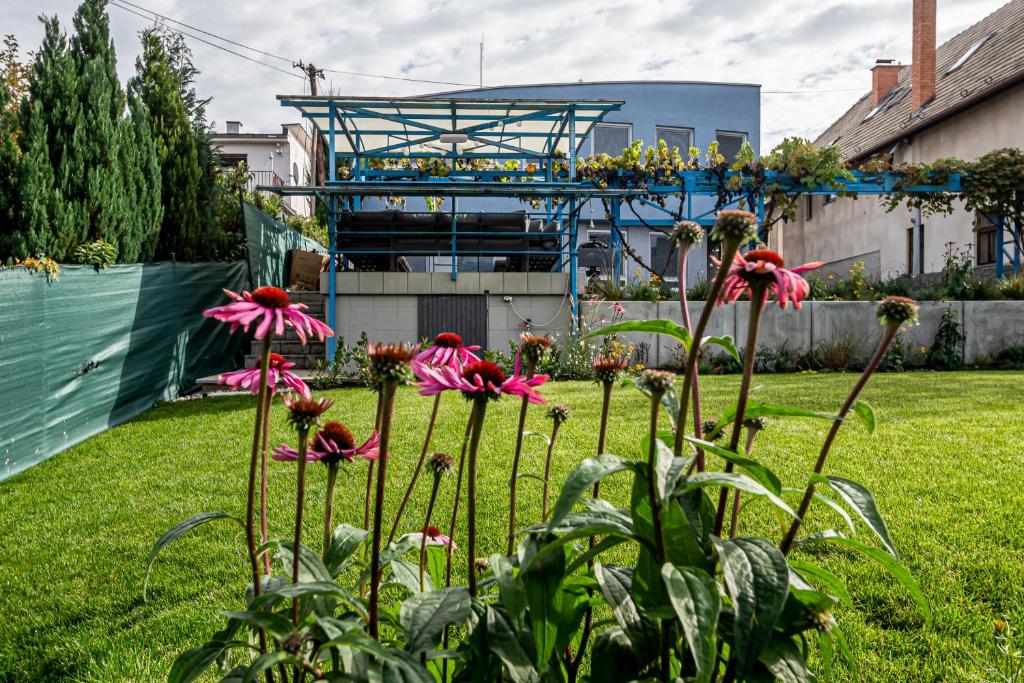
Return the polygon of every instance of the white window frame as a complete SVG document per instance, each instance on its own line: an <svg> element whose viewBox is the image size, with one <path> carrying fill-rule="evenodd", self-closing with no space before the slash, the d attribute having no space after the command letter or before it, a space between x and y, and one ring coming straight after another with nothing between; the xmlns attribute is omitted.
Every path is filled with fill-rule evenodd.
<svg viewBox="0 0 1024 683"><path fill-rule="evenodd" d="M590 147L591 155L596 155L595 147L596 145L596 133L599 128L625 128L627 131L627 140L626 147L632 144L632 129L633 127L631 123L605 122L595 124L590 135ZM618 154L622 153L621 149Z"/></svg>
<svg viewBox="0 0 1024 683"><path fill-rule="evenodd" d="M690 144L684 149L680 149L680 153L684 159L688 158L688 148L694 146L695 136L695 132L694 128L685 126L661 125L656 124L655 128L656 138L659 140L663 139L660 131L667 131L676 133L685 132L689 135L689 140Z"/></svg>

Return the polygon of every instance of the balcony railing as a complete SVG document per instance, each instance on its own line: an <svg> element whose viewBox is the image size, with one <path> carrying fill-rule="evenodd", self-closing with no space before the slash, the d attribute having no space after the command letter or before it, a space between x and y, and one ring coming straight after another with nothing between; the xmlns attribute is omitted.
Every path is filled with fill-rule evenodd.
<svg viewBox="0 0 1024 683"><path fill-rule="evenodd" d="M272 186L279 187L284 185L282 178L276 172L268 170L256 170L249 171L248 178L246 182L246 189L253 192L257 186Z"/></svg>

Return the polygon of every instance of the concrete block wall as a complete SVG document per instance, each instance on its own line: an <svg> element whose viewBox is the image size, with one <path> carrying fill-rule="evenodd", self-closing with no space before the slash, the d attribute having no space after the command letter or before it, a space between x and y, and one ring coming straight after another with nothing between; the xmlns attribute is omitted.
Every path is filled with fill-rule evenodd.
<svg viewBox="0 0 1024 683"><path fill-rule="evenodd" d="M834 336L852 334L868 354L878 344L882 329L875 316L876 304L871 302L817 301L804 303L800 310L769 305L763 313L758 338L758 347L776 348L785 343L796 352L805 352ZM919 324L907 329L904 334L912 347L931 347L944 311L952 307L956 311L966 337L963 350L965 364L981 363L1006 348L1024 344L1024 302L1015 301L955 302L924 302L920 304ZM741 349L746 343L751 304L742 303L714 309L705 335L731 335ZM682 322L678 302L620 302L625 311L621 319L632 320L662 318ZM677 359L679 344L670 338L656 335L624 334L624 340L651 344L650 366L672 366ZM583 302L581 306L581 318L584 329L596 329L607 324L616 317L609 302ZM690 302L690 317L695 323L703 307L703 302Z"/></svg>

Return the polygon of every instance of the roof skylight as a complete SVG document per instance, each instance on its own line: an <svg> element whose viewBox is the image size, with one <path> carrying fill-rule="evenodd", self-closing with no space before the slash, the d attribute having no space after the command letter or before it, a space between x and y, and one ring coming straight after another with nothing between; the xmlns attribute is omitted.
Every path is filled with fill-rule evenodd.
<svg viewBox="0 0 1024 683"><path fill-rule="evenodd" d="M954 72L963 66L984 44L995 35L995 33L991 33L986 36L982 37L969 47L959 59L951 66L946 70L944 75L948 75Z"/></svg>

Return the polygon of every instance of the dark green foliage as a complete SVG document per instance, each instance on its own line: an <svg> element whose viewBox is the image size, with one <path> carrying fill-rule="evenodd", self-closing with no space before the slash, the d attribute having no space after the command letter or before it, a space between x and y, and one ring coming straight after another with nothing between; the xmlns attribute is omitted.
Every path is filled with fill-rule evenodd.
<svg viewBox="0 0 1024 683"><path fill-rule="evenodd" d="M954 370L963 367L962 351L965 339L959 317L953 308L947 308L942 315L935 339L928 353L928 366L933 369L944 370Z"/></svg>

